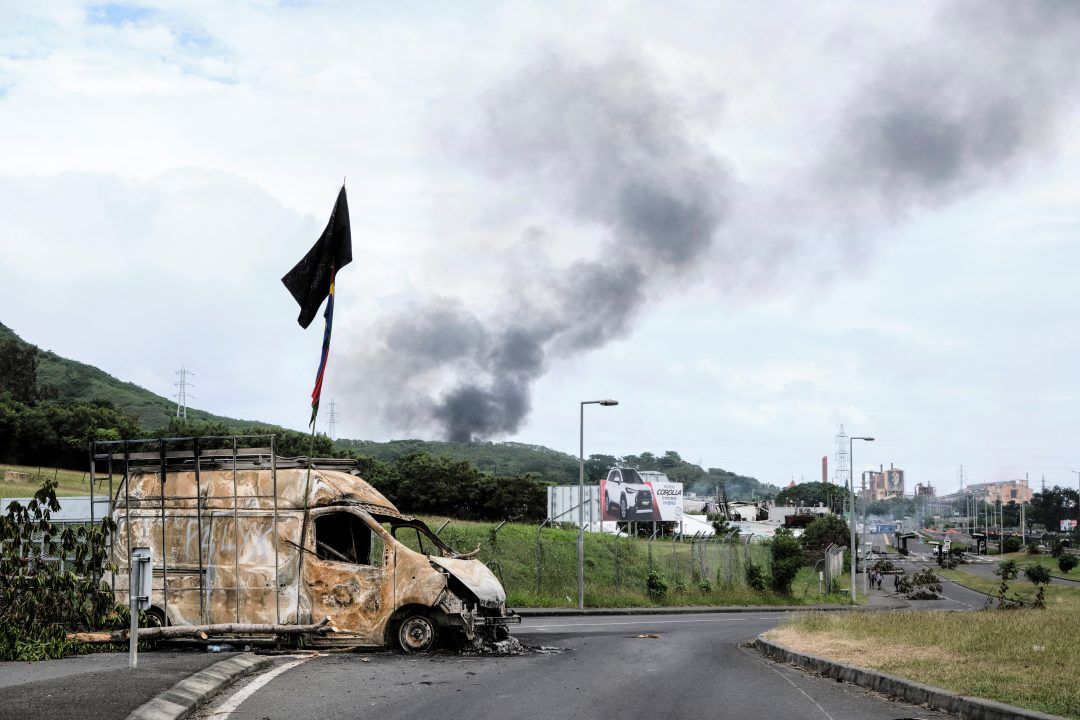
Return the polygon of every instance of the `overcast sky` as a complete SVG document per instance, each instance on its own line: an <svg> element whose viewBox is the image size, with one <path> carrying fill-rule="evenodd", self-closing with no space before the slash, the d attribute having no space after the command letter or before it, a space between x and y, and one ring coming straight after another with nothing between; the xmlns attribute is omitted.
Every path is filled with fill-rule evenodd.
<svg viewBox="0 0 1080 720"><path fill-rule="evenodd" d="M1080 466L1077 304L1080 299L1080 115L1080 2L1020 2L501 3L205 2L126 4L0 2L0 320L31 342L171 397L181 363L195 372L194 407L303 429L321 340L321 317L305 332L280 278L316 240L346 175L356 260L339 274L337 311L321 428L330 397L340 406L339 436L373 439L463 436L537 443L577 453L579 400L617 397L618 408L587 407L585 451L621 454L674 449L690 460L775 482L816 478L840 427L878 441L856 445L856 470L896 463L909 479L953 490L962 463L971 482L1030 476L1034 485L1075 483Z"/></svg>

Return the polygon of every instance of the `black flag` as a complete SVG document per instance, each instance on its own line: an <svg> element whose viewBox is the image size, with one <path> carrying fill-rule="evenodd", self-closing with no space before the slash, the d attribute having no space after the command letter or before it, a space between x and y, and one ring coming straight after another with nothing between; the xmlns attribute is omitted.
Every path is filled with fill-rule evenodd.
<svg viewBox="0 0 1080 720"><path fill-rule="evenodd" d="M319 239L298 264L281 279L284 284L301 307L298 322L304 329L310 325L323 301L331 291L333 275L352 260L350 221L345 186L340 191L328 223Z"/></svg>

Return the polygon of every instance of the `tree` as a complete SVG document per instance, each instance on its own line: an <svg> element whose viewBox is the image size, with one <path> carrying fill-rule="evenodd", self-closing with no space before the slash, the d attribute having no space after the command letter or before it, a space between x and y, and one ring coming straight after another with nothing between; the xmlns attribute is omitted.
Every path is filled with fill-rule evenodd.
<svg viewBox="0 0 1080 720"><path fill-rule="evenodd" d="M770 543L771 571L771 580L772 588L777 592L789 596L791 592L791 586L802 564L801 560L802 550L799 542L789 530L782 528L777 530Z"/></svg>
<svg viewBox="0 0 1080 720"><path fill-rule="evenodd" d="M800 541L805 549L817 553L823 552L828 545L833 544L845 547L849 542L850 534L849 527L843 519L833 514L825 514L817 518L806 527L801 537Z"/></svg>
<svg viewBox="0 0 1080 720"><path fill-rule="evenodd" d="M1045 491L1034 494L1031 501L1030 511L1027 515L1028 521L1033 524L1040 524L1050 531L1058 531L1061 519L1071 519L1076 518L1077 496L1077 489L1055 486Z"/></svg>
<svg viewBox="0 0 1080 720"><path fill-rule="evenodd" d="M819 482L807 482L783 489L776 497L776 504L781 506L788 505L816 506L822 505L831 509L835 512L842 512L844 500L848 495L842 486Z"/></svg>
<svg viewBox="0 0 1080 720"><path fill-rule="evenodd" d="M7 393L16 401L31 405L37 398L37 384L38 350L36 346L24 343L14 338L0 340L0 395Z"/></svg>

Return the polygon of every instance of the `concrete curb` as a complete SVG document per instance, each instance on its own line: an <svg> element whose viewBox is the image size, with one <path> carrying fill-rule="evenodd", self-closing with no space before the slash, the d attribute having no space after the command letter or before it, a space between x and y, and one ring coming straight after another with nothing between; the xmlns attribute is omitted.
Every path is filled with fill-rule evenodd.
<svg viewBox="0 0 1080 720"><path fill-rule="evenodd" d="M828 611L886 611L906 608L906 605L888 606L857 606L835 605L797 606L749 606L651 607L629 608L588 608L581 610L574 608L523 608L514 610L519 616L527 617L617 616L698 614L713 613L760 613Z"/></svg>
<svg viewBox="0 0 1080 720"><path fill-rule="evenodd" d="M245 653L216 663L182 680L139 707L127 716L127 720L183 720L209 699L240 678L269 665L271 659Z"/></svg>
<svg viewBox="0 0 1080 720"><path fill-rule="evenodd" d="M907 701L914 704L949 713L968 720L1067 720L1060 717L980 698L965 696L958 693L879 672L830 660L817 656L801 653L758 636L754 644L757 650L766 657L780 660L840 681L848 682Z"/></svg>

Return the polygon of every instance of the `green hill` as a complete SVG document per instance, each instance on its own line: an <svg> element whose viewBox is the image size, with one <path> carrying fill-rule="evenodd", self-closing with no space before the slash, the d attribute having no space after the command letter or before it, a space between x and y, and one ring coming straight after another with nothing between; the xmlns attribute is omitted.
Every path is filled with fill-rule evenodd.
<svg viewBox="0 0 1080 720"><path fill-rule="evenodd" d="M108 400L124 411L135 416L143 428L158 428L167 425L170 419L175 417L176 403L130 382L124 382L93 366L63 357L46 350L38 350L38 386L44 389L52 388L60 399L88 402L96 400ZM245 422L189 408L188 420L225 422L230 425L250 424ZM0 322L0 340L11 339L23 344L29 344Z"/></svg>
<svg viewBox="0 0 1080 720"><path fill-rule="evenodd" d="M330 440L320 435L317 453L333 452L338 455L364 455L389 464L410 453L420 452L469 462L480 471L504 478L533 472L545 483L572 484L578 480L578 457L539 445L514 442L450 442L413 439L384 442L344 439L335 440L331 451ZM175 417L175 402L132 383L122 381L93 366L60 356L50 351L38 350L37 384L45 397L84 403L105 400L137 419L138 425L147 433L167 426ZM649 452L621 457L594 454L585 463L586 482L597 483L612 465L621 464L645 470L663 470L673 479L684 483L688 492L712 493L719 482L724 482L729 498L740 499L775 494L779 489L750 477L715 468L704 469L681 458L677 452L668 451L658 457ZM279 447L283 454L307 454L308 440L304 434L253 421L240 420L188 408L188 422L171 430L180 434L279 433ZM0 323L0 341L11 339L24 345L30 344ZM214 423L218 427L207 427L204 423Z"/></svg>

